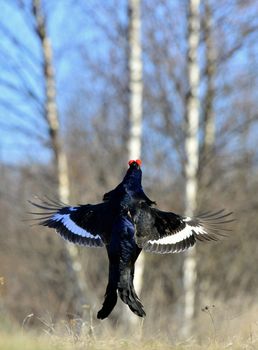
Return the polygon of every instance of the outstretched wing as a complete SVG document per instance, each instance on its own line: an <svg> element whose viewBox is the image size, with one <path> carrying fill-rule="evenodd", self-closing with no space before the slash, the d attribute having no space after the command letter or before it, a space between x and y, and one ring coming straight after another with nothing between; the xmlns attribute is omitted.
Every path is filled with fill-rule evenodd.
<svg viewBox="0 0 258 350"><path fill-rule="evenodd" d="M146 251L163 254L166 253L174 253L183 251L193 246L197 240L202 241L217 241L220 237L225 235L225 231L230 231L223 226L228 223L234 221L227 218L233 213L227 213L223 210L212 213L208 212L202 214L197 217L186 217L175 214L171 212L166 212L141 204L132 215L133 221L135 225L136 234L135 236L137 244Z"/></svg>
<svg viewBox="0 0 258 350"><path fill-rule="evenodd" d="M40 212L30 214L39 215L37 219L40 225L46 226L54 229L65 239L71 242L91 247L100 247L104 246L104 243L108 242L111 234L112 221L112 216L109 209L108 203L102 203L94 205L89 204L76 206L66 206L62 207L59 203L51 200L51 202L41 201L41 203L29 202L42 211Z"/></svg>

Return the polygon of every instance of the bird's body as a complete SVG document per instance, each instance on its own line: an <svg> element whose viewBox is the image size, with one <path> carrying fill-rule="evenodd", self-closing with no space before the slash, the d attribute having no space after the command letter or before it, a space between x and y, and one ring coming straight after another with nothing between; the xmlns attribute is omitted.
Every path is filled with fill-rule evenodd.
<svg viewBox="0 0 258 350"><path fill-rule="evenodd" d="M164 212L152 207L155 203L148 198L142 188L142 182L141 160L129 161L129 168L122 182L115 189L103 195L103 202L95 205L88 204L74 207L68 206L60 207L60 203L54 202L49 203L43 201L42 204L32 203L39 208L47 211L40 214L40 224L46 226L54 228L63 237L71 242L93 247L99 247L106 246L109 262L109 279L102 308L98 313L98 318L104 319L110 314L117 302L117 293L125 304L137 315L141 317L146 316L143 307L134 289L133 281L134 275L134 265L142 249L157 253L165 253L180 252L194 245L197 240L217 240L221 230L226 231L220 225L232 221L225 219L231 213L225 214L221 211L214 213L205 213L197 218L184 217L170 212Z"/></svg>

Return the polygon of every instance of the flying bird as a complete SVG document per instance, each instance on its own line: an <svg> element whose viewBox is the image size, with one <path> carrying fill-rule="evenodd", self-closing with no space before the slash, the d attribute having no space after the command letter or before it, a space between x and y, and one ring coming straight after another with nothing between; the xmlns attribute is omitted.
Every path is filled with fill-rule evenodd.
<svg viewBox="0 0 258 350"><path fill-rule="evenodd" d="M135 291L133 282L135 262L142 250L149 252L162 254L182 252L195 245L196 241L216 241L228 231L224 225L234 220L228 218L232 214L222 210L215 212L207 212L195 217L182 216L171 212L166 212L153 207L156 203L147 197L142 188L142 179L141 160L129 160L129 167L122 182L114 189L104 194L102 203L96 204L90 204L74 206L66 206L54 200L43 201L41 203L29 202L42 211L33 214L39 214L39 224L54 229L65 239L73 243L89 247L106 247L109 261L109 279L106 289L104 302L101 309L96 316L100 319L104 319L108 317L116 305L118 294L121 299L137 316L142 317L146 315L142 304Z"/></svg>

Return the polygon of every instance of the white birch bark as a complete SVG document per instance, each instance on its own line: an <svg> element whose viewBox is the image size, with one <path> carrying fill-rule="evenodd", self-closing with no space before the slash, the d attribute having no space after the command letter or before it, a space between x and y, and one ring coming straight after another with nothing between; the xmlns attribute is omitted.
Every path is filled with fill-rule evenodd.
<svg viewBox="0 0 258 350"><path fill-rule="evenodd" d="M129 78L129 126L128 151L129 159L138 159L141 155L141 146L142 124L142 93L143 89L142 72L142 66L141 33L141 13L140 8L141 0L128 0L129 25L128 32L128 56Z"/></svg>
<svg viewBox="0 0 258 350"><path fill-rule="evenodd" d="M47 35L45 19L41 10L41 0L33 0L33 12L36 22L36 30L42 46L43 64L43 68L45 80L45 93L46 97L45 102L45 116L48 126L50 139L55 161L56 175L58 182L58 191L60 200L65 203L69 203L69 180L67 158L63 146L61 142L59 122L56 100L55 73L54 73L51 42ZM76 246L66 243L65 244L65 253L68 272L68 277L71 281L72 285L74 289L73 294L76 300L73 304L78 312L82 311L82 306L85 302L86 292L86 286L81 263L78 254L78 250Z"/></svg>
<svg viewBox="0 0 258 350"><path fill-rule="evenodd" d="M129 18L128 37L128 57L129 79L129 125L128 150L129 159L139 159L141 156L141 147L142 125L142 93L143 89L142 68L141 30L141 13L140 8L141 4L141 0L128 0L128 14ZM136 263L134 282L136 291L140 294L142 288L142 284L145 259L142 251Z"/></svg>
<svg viewBox="0 0 258 350"><path fill-rule="evenodd" d="M187 67L189 86L189 90L186 103L185 146L186 159L185 166L185 214L188 216L192 216L196 208L197 192L198 183L197 179L199 147L198 135L199 123L199 98L198 94L200 69L199 70L198 57L198 50L200 31L200 16L199 12L200 0L188 0L188 48ZM195 311L196 268L196 254L195 247L186 253L183 269L183 280L185 301L184 308L184 316L183 335L187 336L191 335L193 324L193 319Z"/></svg>

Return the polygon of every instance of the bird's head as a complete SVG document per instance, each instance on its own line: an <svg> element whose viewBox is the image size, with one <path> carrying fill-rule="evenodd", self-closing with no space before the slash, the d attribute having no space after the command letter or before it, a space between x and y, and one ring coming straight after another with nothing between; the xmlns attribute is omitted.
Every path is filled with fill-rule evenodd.
<svg viewBox="0 0 258 350"><path fill-rule="evenodd" d="M138 160L130 160L128 163L129 167L126 174L124 180L122 181L128 181L130 178L130 183L131 181L135 182L134 181L141 183L142 172L141 169L141 160L137 159Z"/></svg>
<svg viewBox="0 0 258 350"><path fill-rule="evenodd" d="M142 163L143 162L139 159L135 160L131 160L128 162L129 168L134 169L132 168L140 169Z"/></svg>

